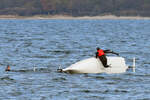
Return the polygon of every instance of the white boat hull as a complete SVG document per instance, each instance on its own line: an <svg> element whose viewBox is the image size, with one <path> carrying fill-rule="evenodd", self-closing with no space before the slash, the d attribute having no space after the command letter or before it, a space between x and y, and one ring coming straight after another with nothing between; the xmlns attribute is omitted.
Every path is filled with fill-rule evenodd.
<svg viewBox="0 0 150 100"><path fill-rule="evenodd" d="M82 60L64 69L62 69L63 72L72 73L122 73L126 72L126 71L128 67L127 65L126 67L125 60L125 59L121 57L107 57L107 62L109 66L110 64L110 67L106 68L103 66L101 62L98 58L93 57L91 58L87 58L89 59Z"/></svg>

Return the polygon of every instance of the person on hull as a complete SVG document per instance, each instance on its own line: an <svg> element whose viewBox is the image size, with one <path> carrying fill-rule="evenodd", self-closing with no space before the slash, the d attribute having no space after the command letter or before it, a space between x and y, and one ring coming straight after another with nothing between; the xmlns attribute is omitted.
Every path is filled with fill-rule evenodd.
<svg viewBox="0 0 150 100"><path fill-rule="evenodd" d="M96 58L99 58L105 68L107 68L111 66L107 65L107 61L106 54L109 53L115 54L119 56L119 54L114 52L110 50L105 50L99 48L99 47L95 48L97 49L96 56Z"/></svg>

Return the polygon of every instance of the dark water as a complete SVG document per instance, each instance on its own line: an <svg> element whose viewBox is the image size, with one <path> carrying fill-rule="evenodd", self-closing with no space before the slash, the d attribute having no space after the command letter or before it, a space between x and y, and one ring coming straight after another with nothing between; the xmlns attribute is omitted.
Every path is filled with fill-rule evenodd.
<svg viewBox="0 0 150 100"><path fill-rule="evenodd" d="M150 20L0 20L0 100L150 100L150 59ZM132 62L132 58L136 57L136 71L134 74L131 69L125 73L119 74L73 74L73 75L62 73L57 73L56 70L60 65L64 68L78 61L89 57L94 56L95 49L98 46L104 49L112 49L112 50L120 53L120 56L126 57L126 63L131 66ZM9 64L11 67L11 69L16 70L13 72L5 72L5 67ZM33 66L36 66L36 70L33 72Z"/></svg>

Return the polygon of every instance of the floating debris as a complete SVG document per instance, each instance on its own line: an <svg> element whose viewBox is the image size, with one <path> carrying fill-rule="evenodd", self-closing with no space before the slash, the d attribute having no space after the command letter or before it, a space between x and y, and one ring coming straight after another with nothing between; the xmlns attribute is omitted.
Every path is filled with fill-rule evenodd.
<svg viewBox="0 0 150 100"><path fill-rule="evenodd" d="M5 70L6 71L10 71L10 66L8 64Z"/></svg>

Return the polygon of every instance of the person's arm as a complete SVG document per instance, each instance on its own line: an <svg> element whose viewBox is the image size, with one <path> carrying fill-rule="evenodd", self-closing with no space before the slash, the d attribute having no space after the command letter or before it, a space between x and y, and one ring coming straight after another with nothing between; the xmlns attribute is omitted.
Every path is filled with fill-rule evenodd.
<svg viewBox="0 0 150 100"><path fill-rule="evenodd" d="M112 51L108 49L107 50L103 50L105 54L106 53L110 53Z"/></svg>
<svg viewBox="0 0 150 100"><path fill-rule="evenodd" d="M115 55L119 56L119 53L114 52L110 50L104 50L104 53L108 53L117 54Z"/></svg>
<svg viewBox="0 0 150 100"><path fill-rule="evenodd" d="M97 59L98 55L98 52L94 53L96 54L95 56Z"/></svg>

